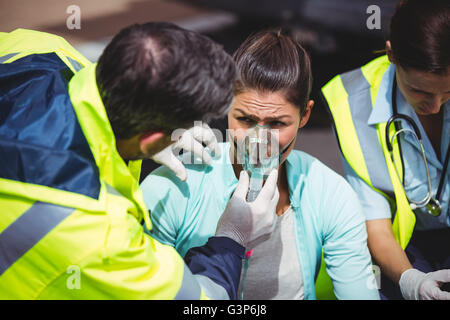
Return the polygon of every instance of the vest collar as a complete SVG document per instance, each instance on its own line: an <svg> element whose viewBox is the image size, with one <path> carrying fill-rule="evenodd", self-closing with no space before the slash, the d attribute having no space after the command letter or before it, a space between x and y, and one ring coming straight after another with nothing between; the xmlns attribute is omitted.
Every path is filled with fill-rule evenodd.
<svg viewBox="0 0 450 320"><path fill-rule="evenodd" d="M387 122L393 113L391 102L392 92L392 84L394 80L395 70L395 65L390 64L388 68L382 77L376 100L371 113L366 124L371 125L375 125L381 123Z"/></svg>

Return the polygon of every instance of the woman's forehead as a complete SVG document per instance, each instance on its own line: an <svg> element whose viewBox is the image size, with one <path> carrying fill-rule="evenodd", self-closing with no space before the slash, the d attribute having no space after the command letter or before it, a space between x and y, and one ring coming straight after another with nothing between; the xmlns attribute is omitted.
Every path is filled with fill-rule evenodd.
<svg viewBox="0 0 450 320"><path fill-rule="evenodd" d="M246 115L250 115L257 116L258 118L265 117L263 118L269 117L273 118L277 117L288 116L298 112L297 108L287 101L282 93L278 92L269 92L247 91L236 96L234 101L233 108L235 111L240 112Z"/></svg>
<svg viewBox="0 0 450 320"><path fill-rule="evenodd" d="M414 89L420 90L432 94L446 93L450 92L450 66L447 73L442 75L422 71L413 69L405 69L401 67L398 67L398 71L400 76L403 80L405 84Z"/></svg>

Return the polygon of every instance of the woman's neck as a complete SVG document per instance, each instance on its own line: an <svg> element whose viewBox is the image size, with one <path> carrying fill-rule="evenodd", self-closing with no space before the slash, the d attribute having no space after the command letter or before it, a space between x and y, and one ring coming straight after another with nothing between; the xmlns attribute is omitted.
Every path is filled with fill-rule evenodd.
<svg viewBox="0 0 450 320"><path fill-rule="evenodd" d="M440 153L441 145L441 141L443 122L444 107L440 107L442 108L438 114L422 116L423 115L417 115L434 149L435 153L439 160L441 160L441 151Z"/></svg>
<svg viewBox="0 0 450 320"><path fill-rule="evenodd" d="M290 199L288 182L287 178L287 174L286 163L284 162L279 168L277 185L279 190L280 196L277 206L276 211L277 216L281 216L290 206Z"/></svg>

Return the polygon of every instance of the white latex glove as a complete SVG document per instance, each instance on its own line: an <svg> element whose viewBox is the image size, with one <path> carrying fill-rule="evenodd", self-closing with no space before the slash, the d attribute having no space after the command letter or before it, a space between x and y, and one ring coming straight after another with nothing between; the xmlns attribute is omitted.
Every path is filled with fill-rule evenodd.
<svg viewBox="0 0 450 320"><path fill-rule="evenodd" d="M216 236L222 236L229 237L248 249L250 249L256 245L258 241L268 236L273 232L276 222L276 206L278 202L279 196L277 185L278 174L277 170L273 170L268 177L257 198L252 202L247 202L246 198L249 186L249 177L246 171L241 171L238 184L234 193L228 203L224 212L219 220L216 231Z"/></svg>
<svg viewBox="0 0 450 320"><path fill-rule="evenodd" d="M450 269L446 269L428 273L424 273L416 269L408 269L402 273L399 283L403 297L407 300L450 300L450 293L440 290L440 287L442 283L450 282Z"/></svg>
<svg viewBox="0 0 450 320"><path fill-rule="evenodd" d="M202 159L203 163L209 164L213 161L210 155L202 145L202 141L216 156L220 156L220 147L218 144L216 137L213 132L205 122L202 126L197 125L184 132L178 141L172 144L150 158L158 163L166 166L173 171L180 180L185 181L187 176L185 167L181 161L175 155L173 151L175 149L183 149L184 151L191 152Z"/></svg>

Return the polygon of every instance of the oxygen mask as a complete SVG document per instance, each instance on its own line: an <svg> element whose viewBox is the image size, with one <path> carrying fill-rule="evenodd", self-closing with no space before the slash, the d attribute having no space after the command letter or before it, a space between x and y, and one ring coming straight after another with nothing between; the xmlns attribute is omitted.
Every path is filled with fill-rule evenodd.
<svg viewBox="0 0 450 320"><path fill-rule="evenodd" d="M269 127L256 125L246 131L244 138L241 140L240 149L239 150L244 157L242 164L243 168L248 174L250 179L248 197L248 201L251 202L255 200L259 193L265 180L273 169L278 168L280 161L280 149L278 135L278 130L273 130Z"/></svg>

